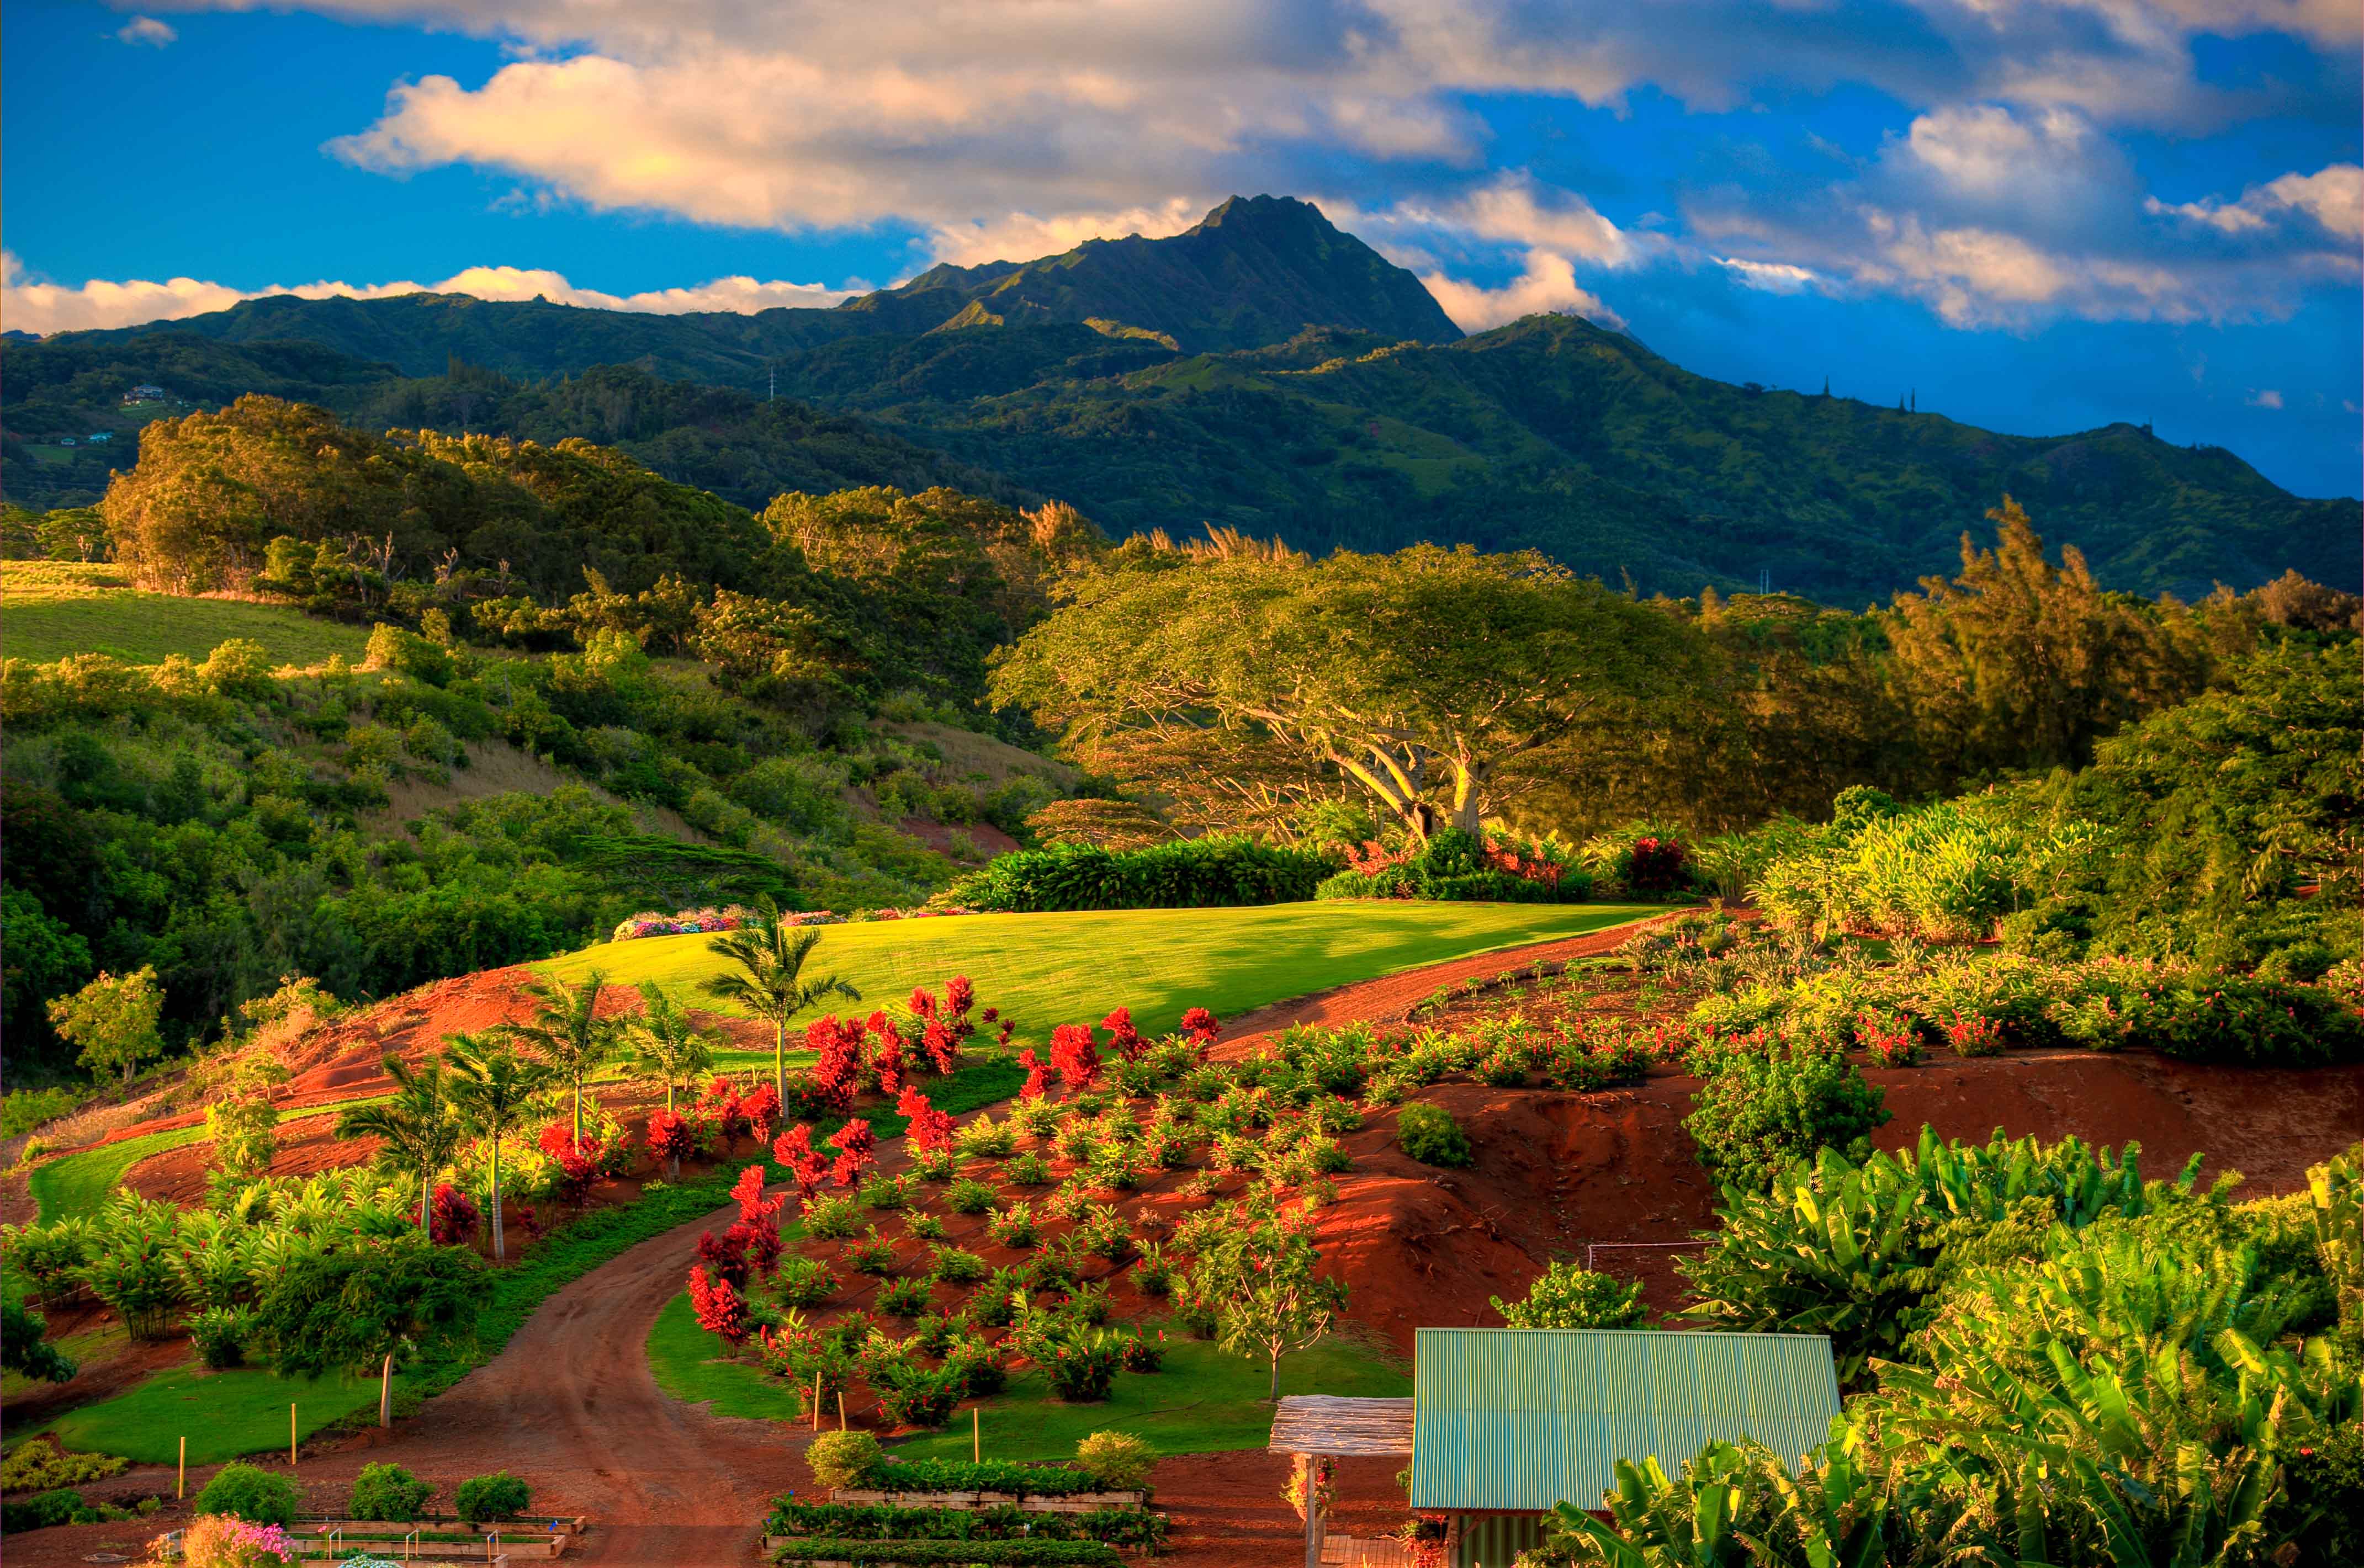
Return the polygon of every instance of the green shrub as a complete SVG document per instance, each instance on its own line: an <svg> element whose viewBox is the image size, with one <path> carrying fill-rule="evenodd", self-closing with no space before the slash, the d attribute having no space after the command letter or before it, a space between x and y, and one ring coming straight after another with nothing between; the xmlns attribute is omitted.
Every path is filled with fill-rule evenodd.
<svg viewBox="0 0 2364 1568"><path fill-rule="evenodd" d="M128 1461L114 1455L64 1451L52 1437L38 1436L24 1440L0 1462L0 1489L8 1492L42 1491L82 1485L113 1476L127 1468Z"/></svg>
<svg viewBox="0 0 2364 1568"><path fill-rule="evenodd" d="M1004 912L1260 905L1307 900L1336 863L1319 852L1264 845L1247 839L1213 835L1117 852L1072 841L1004 854L955 883L945 895L952 902L969 908Z"/></svg>
<svg viewBox="0 0 2364 1568"><path fill-rule="evenodd" d="M773 1552L774 1562L838 1562L859 1565L900 1564L913 1568L941 1564L950 1568L998 1568L1002 1565L1042 1565L1045 1568L1120 1568L1123 1561L1113 1548L1098 1540L1032 1539L986 1540L873 1540L812 1537L796 1539Z"/></svg>
<svg viewBox="0 0 2364 1568"><path fill-rule="evenodd" d="M1408 1102L1398 1114L1397 1143L1406 1155L1421 1162L1443 1167L1464 1168L1472 1163L1475 1154L1466 1133L1444 1107L1422 1101Z"/></svg>
<svg viewBox="0 0 2364 1568"><path fill-rule="evenodd" d="M1155 1453L1144 1440L1129 1434L1104 1430L1089 1434L1077 1444L1076 1466L1097 1479L1100 1490L1125 1491L1140 1489L1146 1484L1154 1463Z"/></svg>
<svg viewBox="0 0 2364 1568"><path fill-rule="evenodd" d="M14 1138L28 1133L43 1123L69 1114L89 1096L89 1092L57 1086L50 1088L9 1091L0 1101L0 1139Z"/></svg>
<svg viewBox="0 0 2364 1568"><path fill-rule="evenodd" d="M948 1460L887 1461L880 1456L860 1473L862 1488L900 1493L921 1492L973 1491L1004 1493L1019 1496L1058 1496L1098 1489L1093 1477L1076 1469L1062 1464L1031 1464L1002 1461L975 1462Z"/></svg>
<svg viewBox="0 0 2364 1568"><path fill-rule="evenodd" d="M1527 1329L1621 1329L1642 1327L1647 1314L1641 1301L1642 1283L1621 1284L1611 1275L1580 1268L1570 1262L1555 1261L1533 1285L1524 1300L1507 1304L1499 1296L1490 1299L1492 1307L1510 1327Z"/></svg>
<svg viewBox="0 0 2364 1568"><path fill-rule="evenodd" d="M931 1279L949 1284L967 1284L985 1278L989 1271L984 1260L976 1254L956 1247L939 1245L931 1249L931 1260L928 1273Z"/></svg>
<svg viewBox="0 0 2364 1568"><path fill-rule="evenodd" d="M472 1525L519 1517L530 1506L530 1490L526 1482L503 1471L463 1480L456 1490L454 1507L460 1518Z"/></svg>
<svg viewBox="0 0 2364 1568"><path fill-rule="evenodd" d="M69 1488L43 1492L29 1497L0 1504L0 1531L9 1535L73 1523L85 1506L80 1494Z"/></svg>
<svg viewBox="0 0 2364 1568"><path fill-rule="evenodd" d="M871 1473L884 1463L883 1452L875 1439L868 1433L847 1430L820 1433L809 1441L805 1457L819 1484L834 1490L868 1486Z"/></svg>
<svg viewBox="0 0 2364 1568"><path fill-rule="evenodd" d="M994 1189L986 1184L973 1179L964 1179L953 1183L945 1188L941 1200L948 1212L964 1215L976 1215L984 1213L992 1207L996 1196Z"/></svg>
<svg viewBox="0 0 2364 1568"><path fill-rule="evenodd" d="M775 1499L764 1527L765 1535L832 1538L842 1540L955 1540L971 1541L1045 1539L1102 1541L1111 1546L1154 1551L1165 1543L1169 1528L1166 1516L1143 1508L1119 1507L1076 1513L1029 1510L1007 1504L971 1508L906 1507L891 1505L802 1504L790 1493Z"/></svg>
<svg viewBox="0 0 2364 1568"><path fill-rule="evenodd" d="M819 1261L790 1252L781 1258L774 1283L774 1294L782 1306L807 1308L829 1300L837 1284L831 1270Z"/></svg>
<svg viewBox="0 0 2364 1568"><path fill-rule="evenodd" d="M806 1211L802 1223L808 1235L817 1239L836 1240L850 1238L858 1233L861 1228L858 1207L850 1196L837 1195L815 1200Z"/></svg>
<svg viewBox="0 0 2364 1568"><path fill-rule="evenodd" d="M209 1307L189 1320L191 1340L206 1368L217 1371L237 1367L243 1363L246 1345L253 1330L252 1314L245 1308Z"/></svg>
<svg viewBox="0 0 2364 1568"><path fill-rule="evenodd" d="M948 1422L954 1407L967 1391L967 1375L963 1369L948 1366L933 1370L907 1364L875 1373L872 1379L883 1413L894 1425L940 1429Z"/></svg>
<svg viewBox="0 0 2364 1568"><path fill-rule="evenodd" d="M224 1466L205 1487L196 1500L196 1513L228 1514L252 1523L291 1525L299 1504L299 1494L293 1480L243 1462L233 1462Z"/></svg>
<svg viewBox="0 0 2364 1568"><path fill-rule="evenodd" d="M1794 1045L1765 1052L1736 1055L1693 1095L1694 1112L1683 1124L1693 1139L1701 1163L1720 1185L1761 1193L1789 1166L1828 1147L1858 1162L1870 1154L1869 1134L1889 1118L1881 1090L1867 1083L1859 1070L1839 1054Z"/></svg>
<svg viewBox="0 0 2364 1568"><path fill-rule="evenodd" d="M1436 831L1417 851L1397 863L1342 871L1323 881L1315 890L1316 898L1411 898L1442 901L1578 902L1589 897L1595 881L1558 845L1493 834L1489 844L1461 829L1447 828ZM1514 862L1522 870L1508 869Z"/></svg>
<svg viewBox="0 0 2364 1568"><path fill-rule="evenodd" d="M888 1281L881 1284L875 1299L876 1309L888 1316L910 1318L927 1311L931 1304L929 1282L919 1276Z"/></svg>
<svg viewBox="0 0 2364 1568"><path fill-rule="evenodd" d="M364 1462L353 1485L346 1511L349 1518L360 1520L408 1522L417 1518L432 1491L432 1485L418 1480L399 1464Z"/></svg>

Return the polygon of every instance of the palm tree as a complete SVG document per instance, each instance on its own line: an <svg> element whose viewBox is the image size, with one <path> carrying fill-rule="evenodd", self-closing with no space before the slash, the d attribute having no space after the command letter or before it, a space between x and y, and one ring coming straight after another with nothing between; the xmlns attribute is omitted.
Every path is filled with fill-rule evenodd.
<svg viewBox="0 0 2364 1568"><path fill-rule="evenodd" d="M622 1029L615 1020L598 1018L596 1008L606 979L602 971L593 970L577 987L560 980L531 983L525 990L536 1004L534 1015L524 1024L506 1026L503 1031L529 1045L571 1085L572 1094L573 1136L578 1146L581 1142L584 1088L589 1080L614 1058Z"/></svg>
<svg viewBox="0 0 2364 1568"><path fill-rule="evenodd" d="M674 1111L676 1091L686 1088L713 1065L715 1036L692 1025L686 1010L655 981L645 981L638 988L646 1004L643 1016L631 1026L627 1034L627 1062L631 1072L638 1077L663 1083L666 1111Z"/></svg>
<svg viewBox="0 0 2364 1568"><path fill-rule="evenodd" d="M703 983L703 991L716 999L737 1003L755 1017L772 1023L775 1032L775 1090L784 1107L788 1104L785 1063L790 1018L833 994L858 1003L860 992L834 973L808 982L801 977L804 965L821 938L818 929L798 929L782 923L777 906L766 897L756 919L740 929L718 935L709 943L709 951L726 960L733 968Z"/></svg>
<svg viewBox="0 0 2364 1568"><path fill-rule="evenodd" d="M486 1034L449 1036L443 1059L452 1074L447 1092L466 1130L489 1143L493 1242L496 1260L505 1258L499 1160L499 1142L535 1111L560 1069L519 1053L504 1040Z"/></svg>
<svg viewBox="0 0 2364 1568"><path fill-rule="evenodd" d="M383 1057L383 1069L397 1086L395 1095L346 1108L340 1113L333 1133L340 1139L375 1137L381 1140L381 1160L407 1173L417 1173L420 1185L419 1225L428 1228L429 1198L436 1175L456 1158L464 1131L455 1115L442 1065L430 1061L414 1069L394 1055Z"/></svg>

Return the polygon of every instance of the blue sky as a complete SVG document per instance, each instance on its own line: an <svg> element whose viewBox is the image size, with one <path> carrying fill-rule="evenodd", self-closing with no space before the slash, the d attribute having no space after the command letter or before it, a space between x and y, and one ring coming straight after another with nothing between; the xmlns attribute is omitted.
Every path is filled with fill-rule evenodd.
<svg viewBox="0 0 2364 1568"><path fill-rule="evenodd" d="M2303 495L2358 493L2364 172L2358 165L2360 9L2350 0L1195 0L1195 4L831 0L316 0L260 10L240 0L163 9L15 0L0 10L0 190L6 190L6 325L41 332L189 314L272 288L370 293L420 285L650 310L828 303L930 264L1052 253L1092 234L1172 233L1233 191L1300 195L1423 277L1455 319L1476 330L1536 309L1577 309L1708 375L1894 400L2016 433L2149 420L2164 439L2226 445Z"/></svg>

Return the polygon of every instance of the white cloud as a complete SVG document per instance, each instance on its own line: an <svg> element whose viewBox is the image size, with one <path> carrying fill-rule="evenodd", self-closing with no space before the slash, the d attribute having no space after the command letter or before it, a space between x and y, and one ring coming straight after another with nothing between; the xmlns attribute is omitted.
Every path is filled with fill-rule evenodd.
<svg viewBox="0 0 2364 1568"><path fill-rule="evenodd" d="M1110 215L1070 214L1046 219L1014 212L998 219L982 219L940 224L927 238L925 244L933 260L966 266L999 261L1023 261L1063 253L1094 239L1120 239L1136 234L1150 239L1170 237L1194 225L1214 203L1205 197L1176 197L1155 207L1136 207Z"/></svg>
<svg viewBox="0 0 2364 1568"><path fill-rule="evenodd" d="M2364 239L2364 165L2334 163L2310 176L2291 172L2263 184L2250 187L2235 202L2212 198L2173 205L2148 198L2145 209L2153 215L2180 217L2232 236L2258 234L2280 227L2295 215L2304 215L2330 235L2354 240Z"/></svg>
<svg viewBox="0 0 2364 1568"><path fill-rule="evenodd" d="M145 16L134 16L117 32L116 37L125 43L162 49L176 41L179 37L175 29L162 21Z"/></svg>
<svg viewBox="0 0 2364 1568"><path fill-rule="evenodd" d="M675 288L620 295L574 285L558 272L500 266L473 266L432 284L406 281L361 285L329 281L245 290L183 276L159 282L93 280L75 287L27 280L17 257L0 251L0 313L12 328L45 335L60 331L121 327L224 310L242 300L273 295L373 299L425 292L465 294L492 300L529 300L539 295L554 303L602 309L671 314L702 311L749 313L781 306L831 306L859 291L735 276L717 279L694 288Z"/></svg>
<svg viewBox="0 0 2364 1568"><path fill-rule="evenodd" d="M1715 257L1717 263L1729 271L1736 280L1745 286L1764 292L1792 295L1824 281L1812 269L1787 263L1756 261L1735 258Z"/></svg>
<svg viewBox="0 0 2364 1568"><path fill-rule="evenodd" d="M1479 332L1539 312L1574 314L1622 331L1626 322L1595 295L1577 284L1569 259L1543 250L1527 251L1524 271L1518 278L1501 287L1490 289L1454 279L1440 272L1424 274L1422 281L1446 313L1465 331Z"/></svg>
<svg viewBox="0 0 2364 1568"><path fill-rule="evenodd" d="M2269 388L2254 391L2245 400L2248 406L2266 409L2280 410L2284 407L2284 398L2280 391Z"/></svg>

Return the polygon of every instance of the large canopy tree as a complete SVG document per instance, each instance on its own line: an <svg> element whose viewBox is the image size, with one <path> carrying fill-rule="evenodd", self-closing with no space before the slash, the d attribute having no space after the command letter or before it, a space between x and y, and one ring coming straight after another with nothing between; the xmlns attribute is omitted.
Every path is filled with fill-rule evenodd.
<svg viewBox="0 0 2364 1568"><path fill-rule="evenodd" d="M1364 792L1420 840L1445 824L1473 831L1535 776L1517 765L1541 749L1606 724L1645 722L1652 704L1680 691L1698 653L1697 634L1676 618L1528 552L1500 555L1421 545L1391 555L1335 554L1319 562L1277 552L1188 553L1135 548L1073 586L1071 601L1019 641L996 672L996 699L1030 708L1087 751L1188 760L1202 787L1231 791L1245 806L1348 784Z"/></svg>

